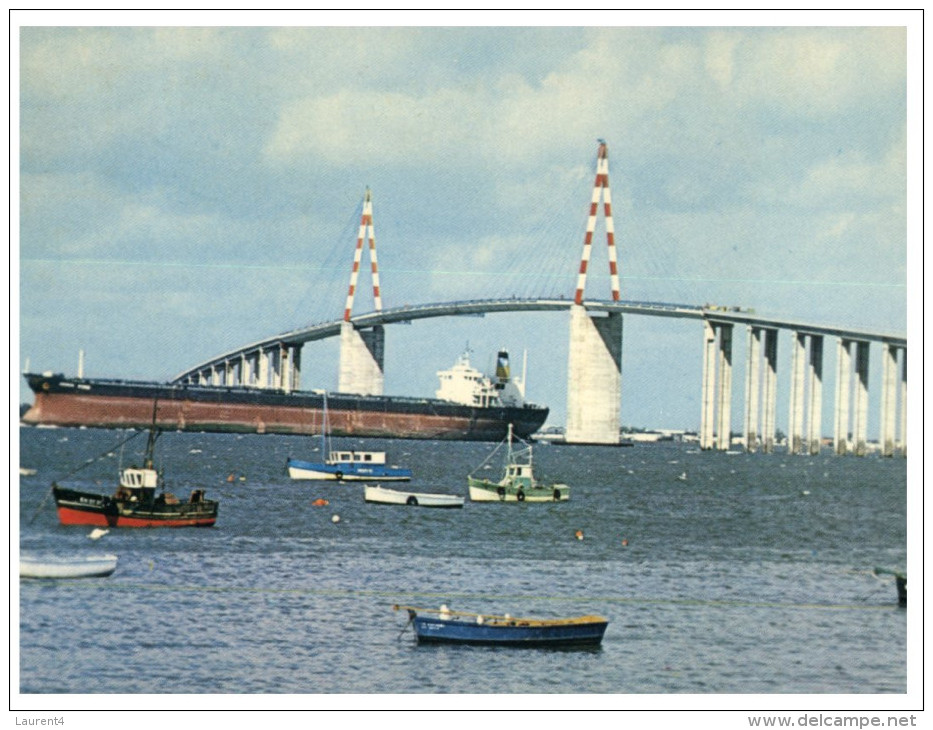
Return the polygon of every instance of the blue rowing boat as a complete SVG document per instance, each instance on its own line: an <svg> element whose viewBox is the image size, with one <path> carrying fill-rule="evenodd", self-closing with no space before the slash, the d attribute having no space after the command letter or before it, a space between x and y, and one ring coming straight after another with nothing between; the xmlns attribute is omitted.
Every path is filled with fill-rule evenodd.
<svg viewBox="0 0 933 730"><path fill-rule="evenodd" d="M439 610L426 609L395 605L395 610L407 610L418 642L525 647L599 646L608 625L607 618L591 615L569 618L522 618L451 611L445 605ZM419 612L437 614L430 616L420 616Z"/></svg>

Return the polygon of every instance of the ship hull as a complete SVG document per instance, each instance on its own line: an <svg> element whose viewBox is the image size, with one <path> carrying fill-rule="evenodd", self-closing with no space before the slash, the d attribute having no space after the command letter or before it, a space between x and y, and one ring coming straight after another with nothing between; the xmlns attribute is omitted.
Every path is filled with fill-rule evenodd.
<svg viewBox="0 0 933 730"><path fill-rule="evenodd" d="M53 491L60 523L64 525L76 525L106 527L148 528L163 527L209 527L215 525L218 510L216 502L205 501L198 503L136 505L101 495L63 488L56 486Z"/></svg>
<svg viewBox="0 0 933 730"><path fill-rule="evenodd" d="M324 406L324 394L237 387L201 386L90 379L71 379L58 375L26 375L26 379L35 396L34 403L21 420L28 425L83 426L110 428L143 428L152 425L154 401L158 404L156 424L161 429L191 431L299 434L320 433ZM439 400L386 396L360 396L341 394L327 394L327 414L331 435L450 440L502 440L511 422L517 434L526 438L537 431L547 418L548 408L539 406L478 408Z"/></svg>

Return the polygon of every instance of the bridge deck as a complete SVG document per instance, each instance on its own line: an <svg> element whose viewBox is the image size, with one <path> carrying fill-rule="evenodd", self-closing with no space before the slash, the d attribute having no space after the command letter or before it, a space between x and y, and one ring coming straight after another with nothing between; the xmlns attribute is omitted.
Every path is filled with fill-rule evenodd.
<svg viewBox="0 0 933 730"><path fill-rule="evenodd" d="M857 341L881 341L906 348L906 336L888 333L786 320L760 316L745 310L668 303L603 300L585 300L583 306L589 311L600 311L647 316L702 320L755 326L776 329L788 329L809 334L840 337ZM468 300L403 306L353 316L350 321L359 329L429 318L507 312L568 310L574 303L572 299L554 298L505 298L497 299ZM177 375L172 382L179 382L208 368L223 364L240 356L277 345L294 345L339 336L343 319L337 319L274 335L209 359Z"/></svg>

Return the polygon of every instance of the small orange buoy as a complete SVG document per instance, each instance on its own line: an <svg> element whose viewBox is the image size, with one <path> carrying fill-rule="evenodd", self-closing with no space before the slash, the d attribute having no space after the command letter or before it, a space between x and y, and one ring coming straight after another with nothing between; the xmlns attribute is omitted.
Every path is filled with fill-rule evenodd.
<svg viewBox="0 0 933 730"><path fill-rule="evenodd" d="M628 546L629 542L628 539L623 537L622 541L622 545L624 546Z"/></svg>
<svg viewBox="0 0 933 730"><path fill-rule="evenodd" d="M231 474L229 474L226 480L228 482L233 482L235 478L235 476L232 472Z"/></svg>
<svg viewBox="0 0 933 730"><path fill-rule="evenodd" d="M310 503L314 506L325 506L329 505L329 504L328 500L321 498L319 498Z"/></svg>
<svg viewBox="0 0 933 730"><path fill-rule="evenodd" d="M584 534L582 530L578 530L575 532L575 536L577 540L583 540L584 538Z"/></svg>

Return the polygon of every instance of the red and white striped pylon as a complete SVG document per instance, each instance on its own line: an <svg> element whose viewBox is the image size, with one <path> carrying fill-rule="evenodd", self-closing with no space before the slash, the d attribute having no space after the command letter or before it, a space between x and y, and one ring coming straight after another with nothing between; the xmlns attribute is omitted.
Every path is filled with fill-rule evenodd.
<svg viewBox="0 0 933 730"><path fill-rule="evenodd" d="M372 202L370 189L366 188L360 226L355 252L344 316L345 322L350 320L361 260L364 239L368 236L371 264L373 291L375 311L381 311L382 307L373 221L372 216Z"/></svg>
<svg viewBox="0 0 933 730"><path fill-rule="evenodd" d="M592 239L595 227L599 201L602 194L604 205L604 213L608 247L612 294L612 299L617 302L620 298L620 286L617 266L616 249L614 239L614 228L611 210L611 196L609 183L608 156L607 144L600 139L598 151L597 169L578 278L575 300L576 305L582 304L588 264L590 259Z"/></svg>

